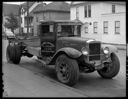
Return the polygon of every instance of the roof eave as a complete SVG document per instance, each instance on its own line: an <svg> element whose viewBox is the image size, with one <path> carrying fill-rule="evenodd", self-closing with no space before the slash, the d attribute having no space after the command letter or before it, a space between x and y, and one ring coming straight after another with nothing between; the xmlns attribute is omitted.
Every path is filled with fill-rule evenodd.
<svg viewBox="0 0 128 99"><path fill-rule="evenodd" d="M47 12L65 12L70 13L70 11L66 11L54 10L38 10L40 11L35 11L32 13L36 13Z"/></svg>

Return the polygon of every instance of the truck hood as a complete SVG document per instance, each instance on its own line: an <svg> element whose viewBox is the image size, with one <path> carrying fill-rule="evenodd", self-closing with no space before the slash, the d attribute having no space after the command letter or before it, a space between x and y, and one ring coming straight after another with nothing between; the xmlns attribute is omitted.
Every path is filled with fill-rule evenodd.
<svg viewBox="0 0 128 99"><path fill-rule="evenodd" d="M58 40L70 42L75 43L85 43L83 44L94 41L96 42L96 40L94 39L81 37L62 37L58 39Z"/></svg>
<svg viewBox="0 0 128 99"><path fill-rule="evenodd" d="M96 43L96 42L100 43L100 41L97 41L93 39L80 37L60 37L58 40L59 44L57 45L62 47L59 48L68 47L74 48L80 51L84 46L85 48L88 43Z"/></svg>

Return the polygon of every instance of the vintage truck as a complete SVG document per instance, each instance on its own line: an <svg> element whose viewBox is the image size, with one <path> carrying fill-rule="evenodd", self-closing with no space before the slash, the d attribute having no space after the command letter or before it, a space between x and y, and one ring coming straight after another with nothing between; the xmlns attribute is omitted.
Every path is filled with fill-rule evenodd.
<svg viewBox="0 0 128 99"><path fill-rule="evenodd" d="M7 48L6 54L8 62L11 62L18 65L22 56L29 56L27 57L37 56L39 60L47 66L50 65L55 66L55 69L57 77L60 82L70 86L73 86L78 81L79 77L79 73L83 72L86 73L90 73L96 71L98 72L101 77L108 79L110 79L114 77L119 73L120 67L120 62L116 53L118 52L117 48L111 45L103 45L101 42L94 39L85 38L81 37L81 26L83 25L81 21L75 20L71 21L67 20L54 20L45 21L43 20L39 22L38 29L38 36L25 39L21 39L17 38L9 41Z"/></svg>

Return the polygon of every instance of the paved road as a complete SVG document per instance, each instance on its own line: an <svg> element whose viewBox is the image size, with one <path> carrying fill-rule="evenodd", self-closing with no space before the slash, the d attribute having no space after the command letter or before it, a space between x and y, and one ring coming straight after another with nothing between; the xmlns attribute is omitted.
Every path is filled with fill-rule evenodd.
<svg viewBox="0 0 128 99"><path fill-rule="evenodd" d="M80 77L78 83L72 88L79 90L81 94L83 94L87 96L94 97L122 97L126 96L126 51L124 50L119 50L119 51L118 55L120 60L121 66L120 72L119 73L116 77L111 80L101 78L98 74L97 72L96 72L85 74L84 73L80 74ZM54 70L55 69L51 67L45 68L42 67L42 64L37 61L36 62L36 57L31 58L23 57L22 56L21 62L18 66L25 68L35 73L39 76L43 76L44 75L48 77L49 78L53 79L53 81L57 81L56 75ZM3 59L5 62L5 53L6 43L8 42L4 42L3 53ZM62 86L64 85L62 84L61 84Z"/></svg>

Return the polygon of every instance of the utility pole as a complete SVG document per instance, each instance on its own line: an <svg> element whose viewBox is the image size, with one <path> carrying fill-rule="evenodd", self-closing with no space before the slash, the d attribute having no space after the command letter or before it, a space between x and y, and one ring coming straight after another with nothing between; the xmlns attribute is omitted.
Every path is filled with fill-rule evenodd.
<svg viewBox="0 0 128 99"><path fill-rule="evenodd" d="M27 38L29 35L29 2L27 0Z"/></svg>
<svg viewBox="0 0 128 99"><path fill-rule="evenodd" d="M22 35L21 30L21 20L22 20L21 16L22 12L21 14L21 8L22 6L20 4L19 13L19 35L21 36Z"/></svg>

